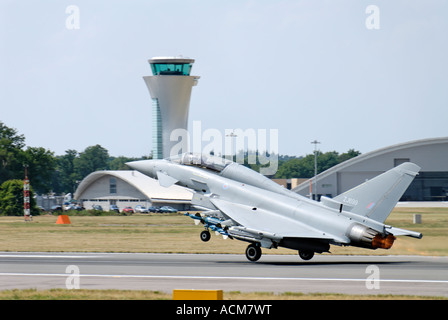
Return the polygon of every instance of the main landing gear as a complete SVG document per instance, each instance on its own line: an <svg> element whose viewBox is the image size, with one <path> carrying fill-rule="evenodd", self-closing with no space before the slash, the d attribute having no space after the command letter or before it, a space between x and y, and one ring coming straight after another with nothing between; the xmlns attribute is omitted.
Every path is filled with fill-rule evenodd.
<svg viewBox="0 0 448 320"><path fill-rule="evenodd" d="M246 257L249 261L255 262L259 260L262 256L262 252L261 247L259 243L254 242L254 243L249 244L245 251ZM300 258L307 261L308 260L312 259L314 256L315 252L310 250L299 250L299 254ZM209 231L205 230L200 233L200 238L203 242L207 242L211 239L211 235Z"/></svg>
<svg viewBox="0 0 448 320"><path fill-rule="evenodd" d="M261 248L259 244L257 243L251 243L246 249L245 253L248 260L254 262L259 260L262 254ZM308 250L300 250L299 253L300 258L307 261L308 260L312 259L314 256L314 251Z"/></svg>
<svg viewBox="0 0 448 320"><path fill-rule="evenodd" d="M253 262L259 260L262 254L261 248L259 244L257 243L251 243L246 249L246 255L247 259Z"/></svg>
<svg viewBox="0 0 448 320"><path fill-rule="evenodd" d="M299 250L299 254L300 258L302 258L304 260L309 260L313 258L314 256L314 252L309 250Z"/></svg>

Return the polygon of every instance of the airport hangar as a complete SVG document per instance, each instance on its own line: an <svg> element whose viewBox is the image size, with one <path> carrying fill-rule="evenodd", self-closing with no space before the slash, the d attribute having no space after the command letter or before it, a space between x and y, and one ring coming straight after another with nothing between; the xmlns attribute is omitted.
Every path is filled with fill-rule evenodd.
<svg viewBox="0 0 448 320"><path fill-rule="evenodd" d="M312 194L317 194L319 199L322 194L328 197L334 197L404 162L412 162L420 166L421 170L402 197L400 201L448 201L448 137L441 137L407 142L383 148L363 154L339 164L317 175L316 179L317 189L315 189L315 177L300 184L291 190L305 196L310 196L310 185L312 188Z"/></svg>
<svg viewBox="0 0 448 320"><path fill-rule="evenodd" d="M110 205L117 205L120 211L127 206L133 207L140 205L147 207L154 206L158 207L167 205L179 210L189 210L193 193L185 188L175 185L168 188L160 186L158 181L147 176L137 171L130 170L114 171L103 170L105 171L97 171L90 174L82 180L77 189L74 196L86 209L90 209L95 205L100 205L106 211L110 210Z"/></svg>

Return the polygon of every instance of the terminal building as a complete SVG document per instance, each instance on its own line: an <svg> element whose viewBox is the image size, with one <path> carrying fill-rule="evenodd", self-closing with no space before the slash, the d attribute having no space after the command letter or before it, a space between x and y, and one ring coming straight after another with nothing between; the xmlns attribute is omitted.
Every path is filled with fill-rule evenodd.
<svg viewBox="0 0 448 320"><path fill-rule="evenodd" d="M316 180L317 189L314 190L315 187L314 178L303 182L292 190L304 196L310 196L310 181L313 189L311 193L321 196L334 197L388 170L405 162L413 162L422 168L400 200L402 201L448 201L448 137L425 139L398 144L363 154L339 164L317 175Z"/></svg>

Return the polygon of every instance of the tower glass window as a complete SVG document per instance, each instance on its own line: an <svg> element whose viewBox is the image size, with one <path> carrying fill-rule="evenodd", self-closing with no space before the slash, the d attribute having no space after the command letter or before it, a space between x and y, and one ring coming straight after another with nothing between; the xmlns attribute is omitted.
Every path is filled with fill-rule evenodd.
<svg viewBox="0 0 448 320"><path fill-rule="evenodd" d="M154 76L155 75L180 75L189 76L190 74L191 69L192 65L191 63L151 63L151 68Z"/></svg>

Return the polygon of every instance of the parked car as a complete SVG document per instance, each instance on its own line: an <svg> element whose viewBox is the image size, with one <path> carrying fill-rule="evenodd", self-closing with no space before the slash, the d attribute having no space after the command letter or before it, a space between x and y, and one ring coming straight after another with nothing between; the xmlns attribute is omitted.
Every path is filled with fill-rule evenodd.
<svg viewBox="0 0 448 320"><path fill-rule="evenodd" d="M118 213L120 212L118 206L116 205L110 205L109 210L109 211L113 211L117 213Z"/></svg>
<svg viewBox="0 0 448 320"><path fill-rule="evenodd" d="M150 211L145 207L140 205L136 205L138 206L135 206L134 211L136 213L147 213Z"/></svg>
<svg viewBox="0 0 448 320"><path fill-rule="evenodd" d="M53 205L55 206L52 206L50 210L52 213L57 212L62 212L63 210L62 211L62 206L58 205Z"/></svg>
<svg viewBox="0 0 448 320"><path fill-rule="evenodd" d="M159 212L166 213L176 213L179 211L169 206L164 206L162 207L161 207Z"/></svg>
<svg viewBox="0 0 448 320"><path fill-rule="evenodd" d="M155 206L152 206L147 209L149 210L147 211L156 213L160 212L160 208Z"/></svg>
<svg viewBox="0 0 448 320"><path fill-rule="evenodd" d="M98 211L103 211L103 208L99 205L94 205L93 204L92 209Z"/></svg>
<svg viewBox="0 0 448 320"><path fill-rule="evenodd" d="M73 210L80 211L82 210L82 207L80 205L76 204L70 204L65 206L65 211Z"/></svg>
<svg viewBox="0 0 448 320"><path fill-rule="evenodd" d="M130 214L134 213L134 209L133 211L132 207L125 207L122 211L123 214Z"/></svg>

